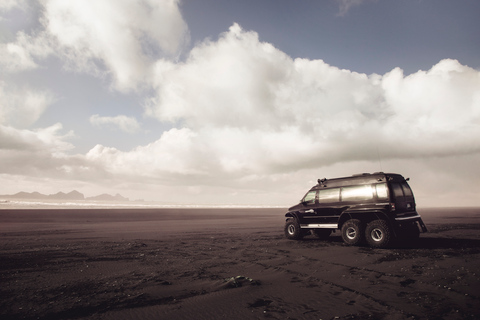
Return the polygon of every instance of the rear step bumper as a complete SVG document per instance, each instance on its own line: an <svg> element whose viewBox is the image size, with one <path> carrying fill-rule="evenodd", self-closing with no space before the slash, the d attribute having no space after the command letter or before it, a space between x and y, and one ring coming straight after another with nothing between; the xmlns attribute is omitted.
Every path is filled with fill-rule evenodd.
<svg viewBox="0 0 480 320"><path fill-rule="evenodd" d="M413 222L417 220L422 230L422 232L427 232L427 229L421 217L417 212L416 215L412 216L401 217L397 217L396 216L395 221L400 222L411 221Z"/></svg>

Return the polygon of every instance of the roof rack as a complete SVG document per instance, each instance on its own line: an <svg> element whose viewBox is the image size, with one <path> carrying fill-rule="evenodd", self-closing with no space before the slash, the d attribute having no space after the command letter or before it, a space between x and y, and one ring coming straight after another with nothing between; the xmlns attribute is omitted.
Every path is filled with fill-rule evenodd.
<svg viewBox="0 0 480 320"><path fill-rule="evenodd" d="M355 174L351 176L363 176L372 175L369 173L361 173L359 174Z"/></svg>

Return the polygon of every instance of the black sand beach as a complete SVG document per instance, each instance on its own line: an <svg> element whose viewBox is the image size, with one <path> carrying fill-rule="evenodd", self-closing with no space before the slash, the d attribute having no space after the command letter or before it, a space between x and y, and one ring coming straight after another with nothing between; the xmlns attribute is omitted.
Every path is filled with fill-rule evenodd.
<svg viewBox="0 0 480 320"><path fill-rule="evenodd" d="M416 244L385 249L345 246L338 231L325 242L309 236L302 241L287 240L283 235L284 209L216 209L16 209L0 210L0 318L5 319L330 319L480 319L480 208L418 209L429 230Z"/></svg>

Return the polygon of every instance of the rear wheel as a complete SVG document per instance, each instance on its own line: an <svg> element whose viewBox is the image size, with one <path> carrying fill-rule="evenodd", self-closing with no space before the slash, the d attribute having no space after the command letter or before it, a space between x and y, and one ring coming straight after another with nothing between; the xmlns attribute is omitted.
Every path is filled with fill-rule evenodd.
<svg viewBox="0 0 480 320"><path fill-rule="evenodd" d="M331 229L312 229L311 233L317 237L317 238L322 239L326 239L330 236L331 232Z"/></svg>
<svg viewBox="0 0 480 320"><path fill-rule="evenodd" d="M351 219L346 221L343 225L341 230L342 232L342 238L345 243L349 245L358 245L362 243L364 237L363 232L364 234L364 226L362 222L360 220L356 219Z"/></svg>
<svg viewBox="0 0 480 320"><path fill-rule="evenodd" d="M285 224L284 230L285 236L289 239L295 240L299 240L302 239L305 233L303 232L302 231L296 219L292 218L288 218Z"/></svg>
<svg viewBox="0 0 480 320"><path fill-rule="evenodd" d="M390 227L385 220L374 220L367 224L365 232L366 240L369 245L374 248L383 248L387 247L390 243L392 236L392 232Z"/></svg>

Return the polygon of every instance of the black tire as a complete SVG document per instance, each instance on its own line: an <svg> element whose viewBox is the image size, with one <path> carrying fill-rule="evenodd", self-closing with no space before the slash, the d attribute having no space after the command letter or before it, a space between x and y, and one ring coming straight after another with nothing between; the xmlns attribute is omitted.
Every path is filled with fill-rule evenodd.
<svg viewBox="0 0 480 320"><path fill-rule="evenodd" d="M374 248L384 248L389 245L392 238L392 231L388 223L384 220L374 220L367 224L365 231L366 240L369 245Z"/></svg>
<svg viewBox="0 0 480 320"><path fill-rule="evenodd" d="M294 240L298 240L302 239L305 234L301 229L296 219L292 218L288 218L285 224L284 230L285 236L289 239Z"/></svg>
<svg viewBox="0 0 480 320"><path fill-rule="evenodd" d="M319 239L324 239L322 240L329 238L329 237L331 233L331 229L312 229L311 233Z"/></svg>
<svg viewBox="0 0 480 320"><path fill-rule="evenodd" d="M343 225L341 230L342 236L343 241L348 245L359 245L363 243L364 237L364 225L360 220L356 219L351 219L346 221Z"/></svg>

